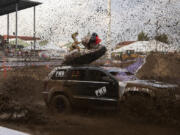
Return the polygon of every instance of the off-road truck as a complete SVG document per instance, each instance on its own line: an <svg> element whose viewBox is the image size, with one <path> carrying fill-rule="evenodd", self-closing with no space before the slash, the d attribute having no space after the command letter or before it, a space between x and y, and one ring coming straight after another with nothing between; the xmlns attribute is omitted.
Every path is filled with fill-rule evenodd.
<svg viewBox="0 0 180 135"><path fill-rule="evenodd" d="M62 112L66 112L70 111L71 107L80 106L88 107L91 106L101 107L108 106L116 106L122 101L126 101L127 97L138 95L148 98L149 97L155 97L159 94L169 98L174 98L174 91L177 86L176 85L166 84L158 82L147 81L143 80L139 80L131 75L125 72L126 71L121 71L115 70L111 68L95 67L91 66L60 66L62 67L57 67L51 71L44 83L44 89L43 93L44 99L48 107L53 111ZM118 78L118 74L122 75L122 72L130 76L131 80L123 81Z"/></svg>

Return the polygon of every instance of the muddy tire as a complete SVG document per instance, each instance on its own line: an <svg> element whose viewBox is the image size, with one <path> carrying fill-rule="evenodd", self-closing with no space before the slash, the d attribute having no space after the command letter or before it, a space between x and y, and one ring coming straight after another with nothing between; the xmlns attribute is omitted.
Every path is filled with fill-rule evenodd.
<svg viewBox="0 0 180 135"><path fill-rule="evenodd" d="M70 112L71 110L71 105L67 97L63 95L56 95L58 96L54 96L53 99L52 99L49 107L52 112L60 114L66 114Z"/></svg>

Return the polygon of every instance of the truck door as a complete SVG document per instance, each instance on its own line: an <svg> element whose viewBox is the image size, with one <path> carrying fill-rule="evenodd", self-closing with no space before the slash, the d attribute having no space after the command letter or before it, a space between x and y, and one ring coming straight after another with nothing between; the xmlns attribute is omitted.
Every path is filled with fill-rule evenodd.
<svg viewBox="0 0 180 135"><path fill-rule="evenodd" d="M88 106L87 104L89 103L88 98L90 97L90 93L88 88L89 84L87 80L88 76L87 78L87 70L86 68L80 69L82 68L73 68L75 69L70 69L67 81L66 80L65 86L68 90L68 92L69 90L71 94L72 93L73 100L73 104L79 106Z"/></svg>
<svg viewBox="0 0 180 135"><path fill-rule="evenodd" d="M112 101L117 101L118 97L118 89L116 87L116 83L113 79L104 72L99 70L94 70L90 69L89 71L88 69L88 83L87 87L89 94L90 98L98 101L110 101L114 102Z"/></svg>

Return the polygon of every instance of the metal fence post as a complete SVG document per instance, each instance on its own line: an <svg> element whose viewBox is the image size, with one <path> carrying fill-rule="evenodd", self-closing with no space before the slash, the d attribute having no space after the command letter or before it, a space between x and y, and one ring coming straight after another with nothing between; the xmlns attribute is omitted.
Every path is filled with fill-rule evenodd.
<svg viewBox="0 0 180 135"><path fill-rule="evenodd" d="M18 32L18 3L16 3L16 34L15 32L16 36L16 48L17 50L18 38L17 40Z"/></svg>

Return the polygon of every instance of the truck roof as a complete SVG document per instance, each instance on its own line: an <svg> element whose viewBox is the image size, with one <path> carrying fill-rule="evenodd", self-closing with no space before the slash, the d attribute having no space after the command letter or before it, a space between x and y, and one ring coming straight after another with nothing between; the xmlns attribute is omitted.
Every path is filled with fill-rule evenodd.
<svg viewBox="0 0 180 135"><path fill-rule="evenodd" d="M91 69L98 69L105 70L109 72L127 72L127 69L125 69L117 67L108 67L100 66L86 65L83 65L79 66L60 66L55 68L54 70L67 69L73 68L77 68L86 69L86 68Z"/></svg>
<svg viewBox="0 0 180 135"><path fill-rule="evenodd" d="M87 65L76 65L78 66L72 65L74 66L59 66L54 69L64 69L77 68L103 68L99 66Z"/></svg>

